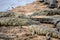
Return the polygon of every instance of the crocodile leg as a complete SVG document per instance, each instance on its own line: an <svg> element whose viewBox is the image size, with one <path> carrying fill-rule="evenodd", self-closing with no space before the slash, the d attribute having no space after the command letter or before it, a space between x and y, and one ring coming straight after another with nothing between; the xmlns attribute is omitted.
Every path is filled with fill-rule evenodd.
<svg viewBox="0 0 60 40"><path fill-rule="evenodd" d="M51 40L51 37L49 33L47 33L46 36L46 40Z"/></svg>

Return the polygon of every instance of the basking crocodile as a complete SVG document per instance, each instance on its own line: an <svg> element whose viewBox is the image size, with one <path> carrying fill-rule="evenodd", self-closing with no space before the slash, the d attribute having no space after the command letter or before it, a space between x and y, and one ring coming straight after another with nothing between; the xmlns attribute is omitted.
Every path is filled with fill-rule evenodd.
<svg viewBox="0 0 60 40"><path fill-rule="evenodd" d="M0 12L0 18L3 17L14 17L15 15L15 13L13 12Z"/></svg>
<svg viewBox="0 0 60 40"><path fill-rule="evenodd" d="M56 26L60 21L60 16L32 16L31 19L35 21L39 21L41 23L45 23L54 24Z"/></svg>
<svg viewBox="0 0 60 40"><path fill-rule="evenodd" d="M44 4L49 4L49 0L44 0Z"/></svg>
<svg viewBox="0 0 60 40"><path fill-rule="evenodd" d="M0 26L19 26L23 25L21 26L26 25L37 24L39 23L30 19L25 19L27 18L23 19L25 18L21 18L9 17L3 17L5 18L0 18Z"/></svg>
<svg viewBox="0 0 60 40"><path fill-rule="evenodd" d="M12 40L17 37L15 36L17 35L11 35L13 34L10 35L2 33L0 33L0 39L8 40Z"/></svg>
<svg viewBox="0 0 60 40"><path fill-rule="evenodd" d="M57 31L56 28L49 28L37 25L30 25L32 26L28 26L30 31L33 33L33 32L40 35L45 35L45 36L49 33L51 37L58 38L60 39L60 32Z"/></svg>
<svg viewBox="0 0 60 40"><path fill-rule="evenodd" d="M47 9L49 8L42 10L34 12L34 13L29 16L38 16L42 15L51 16L56 15L60 15L60 9Z"/></svg>
<svg viewBox="0 0 60 40"><path fill-rule="evenodd" d="M10 12L0 12L0 18L7 17L12 17L23 18L28 18L26 15L22 14L20 14L12 12L8 11Z"/></svg>

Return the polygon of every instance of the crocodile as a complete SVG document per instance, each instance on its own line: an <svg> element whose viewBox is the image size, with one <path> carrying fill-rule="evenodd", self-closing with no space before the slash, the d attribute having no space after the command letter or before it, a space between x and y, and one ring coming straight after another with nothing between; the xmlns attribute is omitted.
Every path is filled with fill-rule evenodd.
<svg viewBox="0 0 60 40"><path fill-rule="evenodd" d="M40 23L44 23L56 25L54 26L57 27L57 25L60 21L60 16L58 15L54 16L32 16L31 19L35 21L39 21Z"/></svg>
<svg viewBox="0 0 60 40"><path fill-rule="evenodd" d="M21 18L9 17L3 17L5 18L0 18L0 26L21 26L34 24L38 24L39 22L31 20L32 19L25 19L27 18L23 19L25 18Z"/></svg>
<svg viewBox="0 0 60 40"><path fill-rule="evenodd" d="M32 26L28 26L30 31L33 33L33 32L39 35L44 35L45 36L49 33L51 37L55 38L59 38L60 40L60 32L58 32L56 28L49 28L38 25L30 25Z"/></svg>
<svg viewBox="0 0 60 40"><path fill-rule="evenodd" d="M21 14L20 14L12 12L8 11L10 12L0 12L0 18L8 17L12 17L21 18L30 18L26 16L27 15Z"/></svg>
<svg viewBox="0 0 60 40"><path fill-rule="evenodd" d="M43 10L37 11L30 15L31 16L38 16L42 15L51 16L56 15L60 15L60 9L45 9Z"/></svg>
<svg viewBox="0 0 60 40"><path fill-rule="evenodd" d="M0 18L5 17L14 17L15 15L15 13L13 12L0 12Z"/></svg>
<svg viewBox="0 0 60 40"><path fill-rule="evenodd" d="M51 40L51 38L50 33L47 33L46 36L46 40Z"/></svg>
<svg viewBox="0 0 60 40"><path fill-rule="evenodd" d="M0 39L9 40L14 40L12 39L16 38L17 35L11 35L13 34L10 35L2 33L0 33Z"/></svg>

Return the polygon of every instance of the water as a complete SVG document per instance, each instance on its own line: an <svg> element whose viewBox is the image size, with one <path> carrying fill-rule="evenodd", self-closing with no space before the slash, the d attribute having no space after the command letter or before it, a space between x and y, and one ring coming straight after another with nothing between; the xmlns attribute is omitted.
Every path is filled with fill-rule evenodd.
<svg viewBox="0 0 60 40"><path fill-rule="evenodd" d="M18 6L22 6L28 4L29 3L31 3L36 0L0 0L0 11L6 11L12 9L12 6L14 8Z"/></svg>

